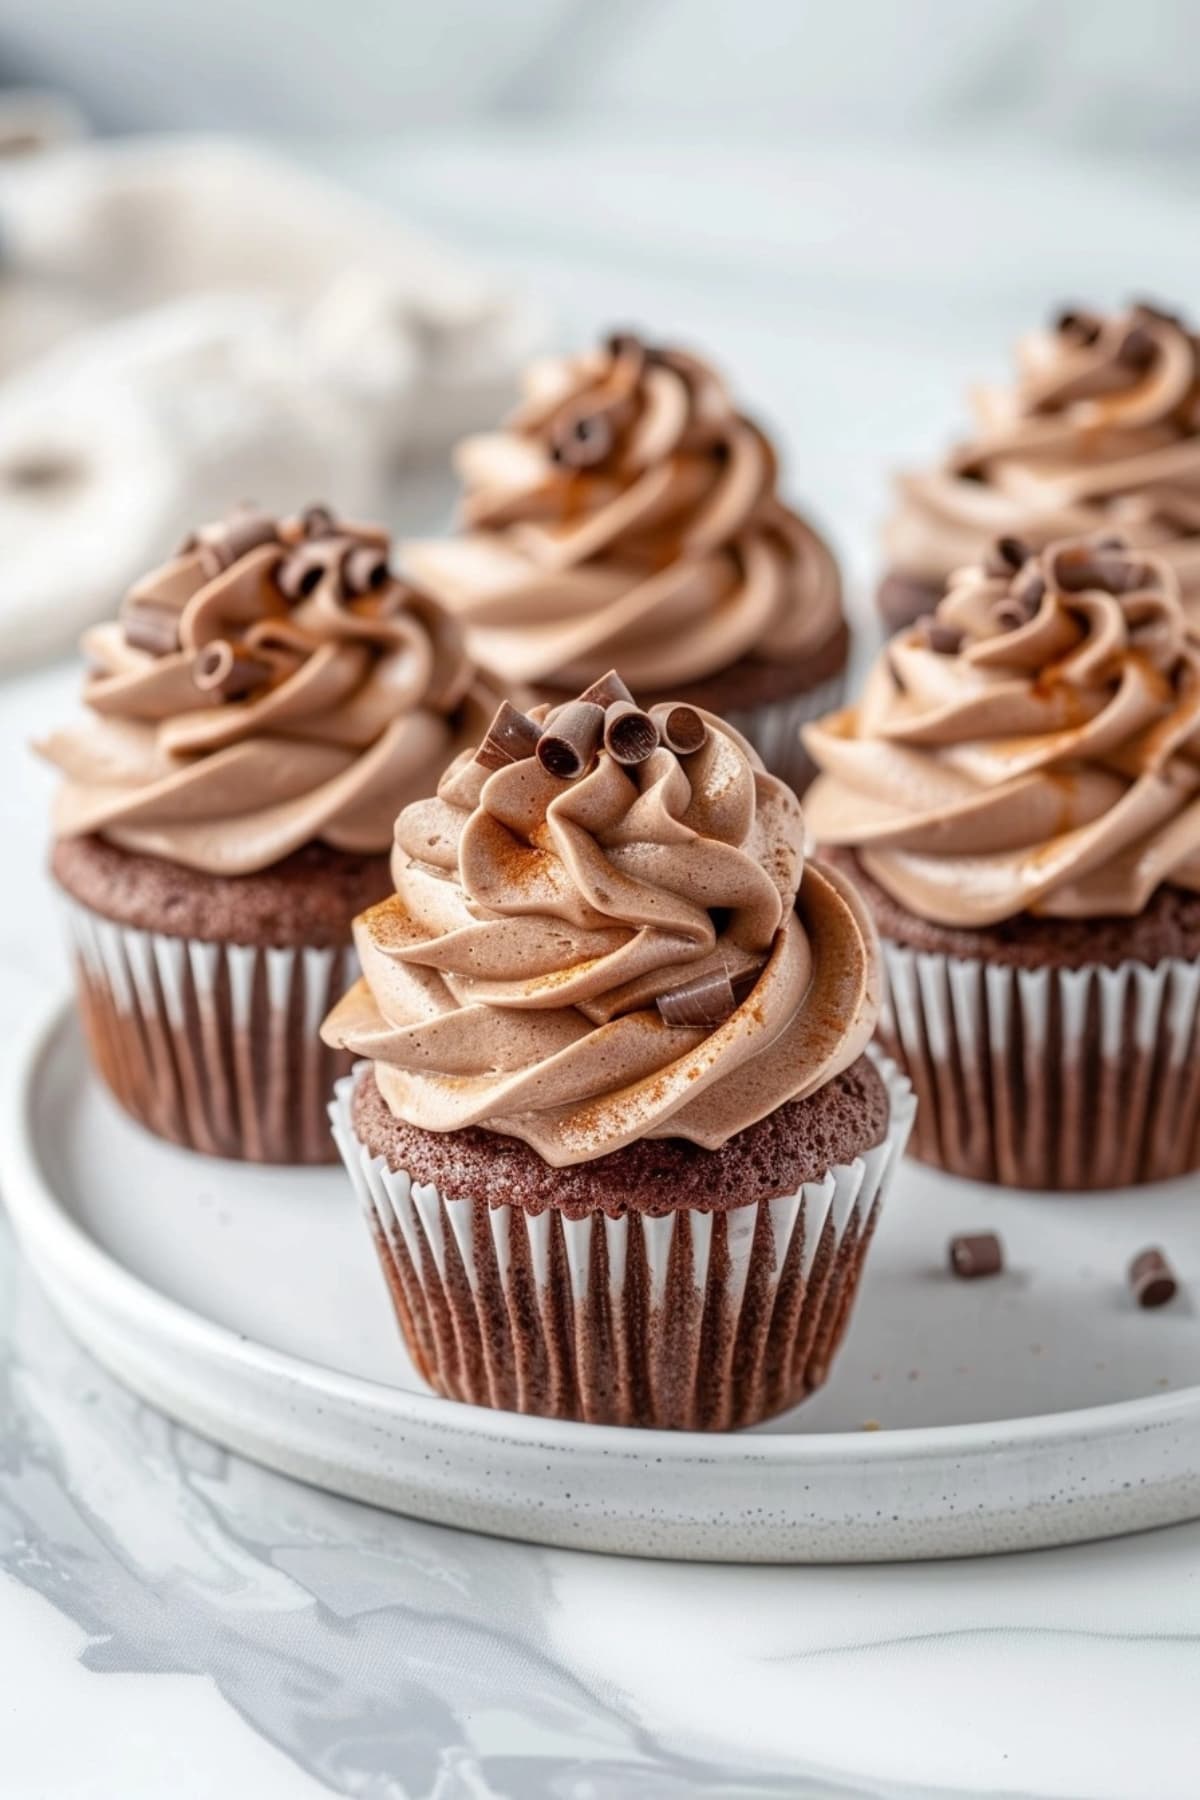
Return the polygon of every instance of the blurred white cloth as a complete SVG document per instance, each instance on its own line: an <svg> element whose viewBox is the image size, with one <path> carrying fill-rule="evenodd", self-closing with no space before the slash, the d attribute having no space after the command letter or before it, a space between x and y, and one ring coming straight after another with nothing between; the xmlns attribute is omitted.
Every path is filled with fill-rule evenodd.
<svg viewBox="0 0 1200 1800"><path fill-rule="evenodd" d="M112 610L129 580L168 553L187 530L243 498L285 512L318 498L356 516L394 517L406 468L493 417L509 401L517 371L542 334L539 311L335 186L235 142L192 140L131 145L70 145L0 162L0 665L46 656L67 647L87 621Z"/></svg>

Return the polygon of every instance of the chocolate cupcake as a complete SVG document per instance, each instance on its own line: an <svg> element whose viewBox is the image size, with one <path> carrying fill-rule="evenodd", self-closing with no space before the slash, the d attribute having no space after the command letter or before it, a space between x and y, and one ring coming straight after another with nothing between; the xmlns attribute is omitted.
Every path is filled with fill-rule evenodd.
<svg viewBox="0 0 1200 1800"><path fill-rule="evenodd" d="M965 1176L1019 1186L1057 1189L1102 1188L1182 1174L1200 1166L1200 651L1187 634L1177 573L1166 561L1109 539L1064 541L1035 554L1005 538L985 564L958 572L933 616L896 638L876 665L860 703L808 729L808 745L821 770L805 811L814 838L862 879L881 931L889 997L881 1016L880 1040L911 1077L921 1103L913 1143L916 1155Z"/></svg>
<svg viewBox="0 0 1200 1800"><path fill-rule="evenodd" d="M55 810L54 878L64 895L87 1037L95 1064L122 1106L158 1135L206 1152L268 1163L332 1160L324 1116L329 1085L349 1063L319 1042L319 1020L354 972L351 919L389 890L388 855L396 803L426 790L462 742L474 739L495 701L475 676L455 625L389 570L387 535L315 509L284 523L246 509L200 532L128 594L116 620L85 635L87 721L54 733L37 747L64 775Z"/></svg>
<svg viewBox="0 0 1200 1800"><path fill-rule="evenodd" d="M430 800L406 807L396 826L395 893L356 923L363 976L325 1023L326 1041L370 1060L337 1094L334 1132L362 1200L403 1332L418 1369L440 1393L479 1404L597 1422L705 1429L741 1426L794 1404L822 1381L846 1326L883 1191L911 1124L911 1094L888 1063L864 1055L876 1018L876 945L862 905L843 876L803 865L803 824L797 799L728 725L683 705L645 714L611 675L576 702L527 716L505 707L477 752L459 756Z"/></svg>
<svg viewBox="0 0 1200 1800"><path fill-rule="evenodd" d="M1010 534L1037 550L1054 541L1116 529L1134 548L1154 550L1176 571L1186 609L1200 619L1200 341L1180 318L1142 302L1107 316L1079 310L1062 311L1050 329L1030 335L1017 349L1017 380L1011 389L983 388L975 399L976 431L936 468L900 476L897 507L884 531L887 572L879 591L879 608L890 631L903 628L936 604L952 571L985 555L992 539Z"/></svg>
<svg viewBox="0 0 1200 1800"><path fill-rule="evenodd" d="M616 662L644 705L674 699L723 715L754 744L769 768L800 790L811 775L798 725L839 703L848 652L837 565L820 535L778 498L776 454L760 429L736 410L721 380L704 361L676 349L654 349L624 333L589 354L538 363L527 375L525 402L502 432L468 439L457 455L465 486L462 534L451 540L405 544L404 564L465 626L472 652L519 701L561 703Z"/></svg>

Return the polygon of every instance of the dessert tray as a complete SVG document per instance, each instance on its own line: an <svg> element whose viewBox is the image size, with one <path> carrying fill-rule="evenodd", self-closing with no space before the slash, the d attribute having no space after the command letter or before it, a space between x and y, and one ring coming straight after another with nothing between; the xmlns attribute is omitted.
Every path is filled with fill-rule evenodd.
<svg viewBox="0 0 1200 1800"><path fill-rule="evenodd" d="M206 1159L158 1142L124 1117L89 1073L77 1022L64 1002L33 1035L5 1098L0 1157L2 1193L25 1251L68 1327L117 1377L183 1423L260 1462L350 1497L445 1524L573 1548L705 1560L804 1562L946 1557L1068 1543L1200 1516L1200 1183L1195 1179L1099 1196L1050 1198L971 1186L906 1163L888 1198L851 1329L828 1386L805 1406L749 1433L726 1436L617 1429L493 1412L433 1397L409 1365L344 1171L264 1169ZM1181 1282L1176 1299L1156 1311L1138 1308L1124 1280L1130 1257L1151 1243L1164 1247ZM986 1229L1003 1236L1006 1271L983 1281L955 1280L946 1267L949 1237Z"/></svg>

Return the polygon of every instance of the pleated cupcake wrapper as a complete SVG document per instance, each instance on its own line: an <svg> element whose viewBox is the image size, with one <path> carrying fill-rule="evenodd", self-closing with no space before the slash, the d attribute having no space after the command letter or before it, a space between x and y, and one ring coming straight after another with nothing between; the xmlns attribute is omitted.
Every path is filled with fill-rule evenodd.
<svg viewBox="0 0 1200 1800"><path fill-rule="evenodd" d="M915 1105L908 1082L880 1056L892 1108L888 1134L873 1150L790 1195L714 1213L686 1208L657 1218L635 1211L616 1218L599 1211L573 1218L551 1207L536 1214L513 1205L450 1197L373 1157L354 1133L351 1109L352 1078L339 1082L330 1112L335 1138L359 1194L409 1350L420 1373L440 1394L496 1408L617 1424L713 1430L745 1425L790 1406L822 1383L845 1329L884 1191L908 1139Z"/></svg>
<svg viewBox="0 0 1200 1800"><path fill-rule="evenodd" d="M803 793L816 773L800 736L802 726L827 714L841 706L845 688L845 670L830 679L803 693L751 708L727 710L724 715L727 721L753 744L768 769L783 779L798 793Z"/></svg>
<svg viewBox="0 0 1200 1800"><path fill-rule="evenodd" d="M1017 969L911 949L884 941L887 994L879 1024L879 1041L912 1080L919 1104L912 1146L915 1156L970 1178L1029 1188L1080 1189L1128 1185L1178 1175L1200 1167L1200 962L1169 958L1153 966L1130 961L1113 968Z"/></svg>
<svg viewBox="0 0 1200 1800"><path fill-rule="evenodd" d="M347 1053L325 1048L318 1035L323 1016L358 972L352 947L302 948L228 945L143 931L115 923L71 899L64 905L92 1061L123 1108L155 1134L198 1151L255 1162L294 1164L336 1161L328 1134L327 1105L330 1085L352 1065Z"/></svg>

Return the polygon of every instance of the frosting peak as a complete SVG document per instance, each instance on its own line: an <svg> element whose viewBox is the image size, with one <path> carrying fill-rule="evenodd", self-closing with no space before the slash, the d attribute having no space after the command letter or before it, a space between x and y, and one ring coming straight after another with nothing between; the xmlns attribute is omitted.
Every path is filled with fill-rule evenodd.
<svg viewBox="0 0 1200 1800"><path fill-rule="evenodd" d="M502 432L466 440L457 457L464 480L463 536L404 546L404 563L465 626L474 655L513 684L547 682L567 689L592 679L616 659L636 688L657 691L713 674L748 655L768 660L797 660L826 643L841 625L840 586L833 558L816 533L778 499L776 457L762 431L736 409L721 379L703 360L676 349L649 347L629 333L613 336L592 353L537 363L526 376L526 399Z"/></svg>
<svg viewBox="0 0 1200 1800"><path fill-rule="evenodd" d="M870 1038L877 1010L876 948L856 895L838 877L804 864L800 803L732 729L696 709L665 706L644 714L611 673L576 701L523 716L503 707L478 752L464 752L444 774L435 798L408 805L397 820L393 897L364 914L355 927L363 977L325 1022L325 1040L374 1059L379 1090L395 1114L424 1129L447 1132L476 1124L523 1138L554 1166L590 1160L644 1136L680 1136L712 1148L784 1103L814 1091L857 1058Z"/></svg>
<svg viewBox="0 0 1200 1800"><path fill-rule="evenodd" d="M1180 317L1140 301L1108 316L1077 309L1062 312L1048 329L1029 335L1018 347L1016 380L1009 389L985 388L975 395L976 432L937 468L900 477L898 506L884 533L892 568L931 582L942 582L953 569L980 556L993 536L1010 533L1039 549L1051 541L1115 529L1136 548L1154 550L1176 569L1185 604L1200 617L1200 340Z"/></svg>
<svg viewBox="0 0 1200 1800"><path fill-rule="evenodd" d="M1189 638L1174 570L1160 559L1107 537L1050 544L1037 555L1013 537L1000 540L982 565L957 571L935 613L895 639L874 668L860 704L805 730L806 745L822 772L808 798L808 820L819 842L854 847L867 871L911 910L938 923L982 927L1025 911L1071 917L1138 913L1162 881L1200 890L1200 649Z"/></svg>
<svg viewBox="0 0 1200 1800"><path fill-rule="evenodd" d="M326 508L314 508L283 522L245 507L187 539L175 557L133 586L114 621L85 634L87 722L53 734L38 748L66 777L56 806L55 827L64 837L97 831L116 844L218 874L243 874L267 867L314 838L351 852L386 852L397 802L424 788L466 733L474 733L491 700L475 676L457 629L438 608L389 570L389 537L378 528L339 523Z"/></svg>

